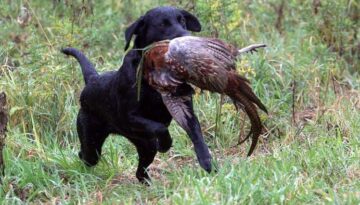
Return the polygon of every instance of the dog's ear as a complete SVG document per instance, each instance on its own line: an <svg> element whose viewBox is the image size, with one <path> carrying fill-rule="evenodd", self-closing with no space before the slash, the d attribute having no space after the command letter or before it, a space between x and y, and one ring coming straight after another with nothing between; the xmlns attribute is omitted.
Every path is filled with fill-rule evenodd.
<svg viewBox="0 0 360 205"><path fill-rule="evenodd" d="M144 25L144 18L142 15L141 17L128 27L125 32L125 38L126 42L125 51L127 50L129 46L133 35L138 35L142 29Z"/></svg>
<svg viewBox="0 0 360 205"><path fill-rule="evenodd" d="M181 12L184 17L186 21L186 26L188 30L196 32L200 32L201 30L201 25L199 21L195 16L188 12L184 10L181 10Z"/></svg>

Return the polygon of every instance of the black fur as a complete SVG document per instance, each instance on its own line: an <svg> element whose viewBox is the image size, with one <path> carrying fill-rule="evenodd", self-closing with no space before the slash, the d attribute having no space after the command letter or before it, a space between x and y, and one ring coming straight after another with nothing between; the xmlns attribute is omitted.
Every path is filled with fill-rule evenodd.
<svg viewBox="0 0 360 205"><path fill-rule="evenodd" d="M160 94L155 91L144 81L141 88L140 101L137 100L137 94L135 85L136 77L136 70L141 57L141 52L132 49L125 57L123 64L119 70L99 75L90 62L81 52L73 48L65 48L61 52L75 57L81 65L86 85L81 94L80 99L81 106L77 120L77 129L81 144L79 156L88 166L96 165L101 154L101 148L107 136L111 133L123 135L135 145L139 156L139 162L136 176L141 182L149 178L146 169L152 162L157 152L165 152L170 149L172 141L168 128L172 118L163 103ZM134 48L142 48L152 43L160 40L171 39L189 34L188 30L197 32L201 30L201 26L197 18L185 11L170 7L159 7L149 11L126 29L125 37L127 50L133 35L136 35ZM191 119L192 129L188 133L195 146L196 153L201 166L210 173L211 169L211 156L202 136L198 119ZM193 92L191 86L185 85L179 89L178 94L191 96ZM192 107L192 101L189 100L188 104Z"/></svg>

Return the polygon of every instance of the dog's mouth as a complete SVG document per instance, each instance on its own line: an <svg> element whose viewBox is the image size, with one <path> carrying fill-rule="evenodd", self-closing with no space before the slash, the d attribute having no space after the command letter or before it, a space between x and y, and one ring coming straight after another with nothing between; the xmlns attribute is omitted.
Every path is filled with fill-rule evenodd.
<svg viewBox="0 0 360 205"><path fill-rule="evenodd" d="M181 33L180 33L174 36L173 38L184 37L185 36L189 36L190 34L190 33L186 31Z"/></svg>
<svg viewBox="0 0 360 205"><path fill-rule="evenodd" d="M171 40L175 38L187 36L190 36L190 33L186 31L182 31L184 32L180 32L176 34L172 35L160 40L160 41L163 40Z"/></svg>

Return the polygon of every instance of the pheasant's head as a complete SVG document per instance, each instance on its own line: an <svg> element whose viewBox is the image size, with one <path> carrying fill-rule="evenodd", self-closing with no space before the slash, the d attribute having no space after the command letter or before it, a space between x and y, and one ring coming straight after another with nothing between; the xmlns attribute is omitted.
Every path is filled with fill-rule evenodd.
<svg viewBox="0 0 360 205"><path fill-rule="evenodd" d="M143 69L149 71L151 70L158 69L166 67L166 65L165 54L166 54L168 50L169 42L167 41L161 41L151 45L147 48L146 48L144 53L143 56L143 65L145 69Z"/></svg>

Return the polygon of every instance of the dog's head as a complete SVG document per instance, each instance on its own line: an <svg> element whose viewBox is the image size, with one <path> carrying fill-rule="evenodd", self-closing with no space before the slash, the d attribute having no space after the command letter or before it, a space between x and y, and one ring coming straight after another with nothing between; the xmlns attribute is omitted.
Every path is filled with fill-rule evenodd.
<svg viewBox="0 0 360 205"><path fill-rule="evenodd" d="M132 24L126 29L125 34L126 43L125 50L127 50L129 46L132 36L136 35L134 46L136 48L142 48L147 46L154 42L189 35L189 31L199 32L201 29L201 25L196 17L184 10L179 9L172 7L158 7L148 11L144 16L142 16Z"/></svg>

